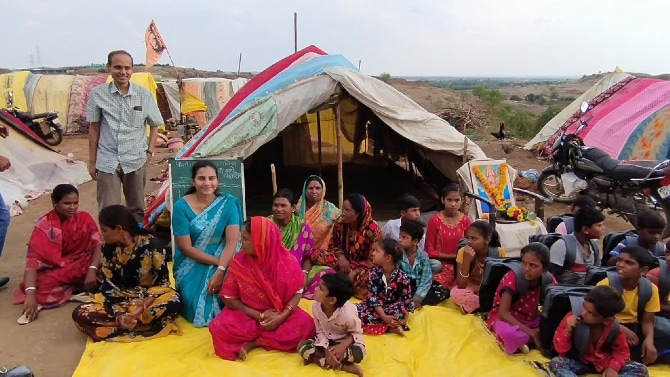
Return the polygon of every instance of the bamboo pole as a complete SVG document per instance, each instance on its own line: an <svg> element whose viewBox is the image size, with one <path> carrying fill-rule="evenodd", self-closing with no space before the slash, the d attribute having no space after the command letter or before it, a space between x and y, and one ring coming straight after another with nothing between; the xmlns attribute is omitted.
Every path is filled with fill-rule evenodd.
<svg viewBox="0 0 670 377"><path fill-rule="evenodd" d="M278 189L277 184L276 172L275 165L273 164L270 165L272 181L273 196L277 193Z"/></svg>
<svg viewBox="0 0 670 377"><path fill-rule="evenodd" d="M238 64L237 77L241 76L240 75L241 67L242 56L242 53L240 53L239 56Z"/></svg>
<svg viewBox="0 0 670 377"><path fill-rule="evenodd" d="M297 31L298 26L298 22L297 20L298 16L297 12L294 12L294 52L297 52L298 48L298 29Z"/></svg>
<svg viewBox="0 0 670 377"><path fill-rule="evenodd" d="M317 119L317 127L318 147L318 175L322 177L322 135L321 122L320 111L316 113Z"/></svg>
<svg viewBox="0 0 670 377"><path fill-rule="evenodd" d="M338 168L338 207L342 208L344 198L343 197L343 162L342 137L342 130L341 107L339 100L336 107L337 129L337 154L338 160L337 164Z"/></svg>

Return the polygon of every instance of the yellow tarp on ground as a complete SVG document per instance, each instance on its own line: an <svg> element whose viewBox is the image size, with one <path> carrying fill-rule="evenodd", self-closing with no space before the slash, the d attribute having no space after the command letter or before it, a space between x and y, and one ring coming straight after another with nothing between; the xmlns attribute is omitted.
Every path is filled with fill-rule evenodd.
<svg viewBox="0 0 670 377"><path fill-rule="evenodd" d="M58 111L61 124L68 125L68 112L70 96L70 89L74 80L74 75L43 75L39 80L34 90L32 99L30 112L34 114L56 110Z"/></svg>
<svg viewBox="0 0 670 377"><path fill-rule="evenodd" d="M28 111L27 101L23 89L30 73L29 71L18 71L4 74L0 74L0 107L5 108L7 105L7 93L12 90L13 96L13 105L21 111Z"/></svg>
<svg viewBox="0 0 670 377"><path fill-rule="evenodd" d="M366 376L483 376L541 376L539 372L524 360L545 360L535 351L528 356L508 356L504 354L478 317L472 315L464 316L451 303L437 307L427 307L411 315L408 325L411 329L404 338L396 335L365 336L368 353L361 365ZM94 343L89 341L75 373L74 377L159 376L243 376L247 377L266 376L343 376L349 374L325 370L315 365L303 366L302 360L296 353L270 352L258 349L251 352L246 361L226 361L215 356L208 328L196 329L180 317L178 324L183 330L183 336L171 336L141 343ZM303 300L300 306L307 310L311 309L312 301Z"/></svg>

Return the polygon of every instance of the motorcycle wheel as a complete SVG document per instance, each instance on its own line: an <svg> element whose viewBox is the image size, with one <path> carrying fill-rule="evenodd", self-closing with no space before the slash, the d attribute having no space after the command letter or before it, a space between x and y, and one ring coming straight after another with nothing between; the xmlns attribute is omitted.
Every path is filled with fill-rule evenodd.
<svg viewBox="0 0 670 377"><path fill-rule="evenodd" d="M48 145L52 146L56 146L60 144L63 140L63 131L54 127L50 127L51 132L43 138Z"/></svg>
<svg viewBox="0 0 670 377"><path fill-rule="evenodd" d="M539 190L544 196L552 198L555 202L570 204L579 196L579 192L574 193L568 197L565 193L559 171L554 169L542 172L537 183Z"/></svg>

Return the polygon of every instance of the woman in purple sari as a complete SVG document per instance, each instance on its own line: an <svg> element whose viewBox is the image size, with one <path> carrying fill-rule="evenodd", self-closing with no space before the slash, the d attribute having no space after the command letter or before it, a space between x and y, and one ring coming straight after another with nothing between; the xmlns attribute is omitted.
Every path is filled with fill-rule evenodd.
<svg viewBox="0 0 670 377"><path fill-rule="evenodd" d="M334 272L332 268L312 265L311 256L315 243L314 237L312 231L307 223L302 219L294 214L295 206L297 202L294 193L288 189L279 189L273 198L272 215L268 217L278 226L281 232L283 244L298 261L307 276L303 293L303 297L309 299L313 299L315 290L319 285L322 275L329 272Z"/></svg>

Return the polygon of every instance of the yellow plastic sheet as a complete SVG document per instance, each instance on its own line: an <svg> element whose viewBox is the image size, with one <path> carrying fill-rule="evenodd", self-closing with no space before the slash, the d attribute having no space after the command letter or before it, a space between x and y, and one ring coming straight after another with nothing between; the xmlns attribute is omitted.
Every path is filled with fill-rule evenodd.
<svg viewBox="0 0 670 377"><path fill-rule="evenodd" d="M446 304L439 307L427 307L411 315L408 325L412 328L405 337L389 334L381 336L365 336L368 353L361 365L367 376L520 376L539 376L539 372L524 361L523 356L508 356L503 353L480 319L472 315L465 316L452 306ZM329 371L314 365L304 366L301 358L295 353L287 353L257 349L251 352L246 361L227 361L215 356L208 328L197 329L180 318L177 323L184 332L183 336L171 336L141 343L94 343L89 340L74 377L159 376L243 376L247 377L266 376L325 376L348 375L342 372ZM303 300L300 306L309 311L312 301Z"/></svg>
<svg viewBox="0 0 670 377"><path fill-rule="evenodd" d="M195 112L203 112L207 111L207 107L205 103L193 95L189 93L183 93L181 100L181 112L184 114L189 114Z"/></svg>
<svg viewBox="0 0 670 377"><path fill-rule="evenodd" d="M0 108L4 108L8 105L6 103L8 92L11 91L13 95L13 105L21 111L28 111L27 101L23 89L30 73L29 71L17 71L4 74L0 74Z"/></svg>
<svg viewBox="0 0 670 377"><path fill-rule="evenodd" d="M517 377L546 375L533 366L533 362L545 363L549 361L536 350L527 355L506 355L478 316L462 314L450 300L438 306L426 307L409 315L408 325L411 329L405 337L389 334L378 336L365 335L367 354L361 365L366 376L405 377L413 376L484 377L512 376ZM134 343L88 342L83 355L73 377L160 376L198 377L203 376L285 377L304 376L352 376L345 372L326 370L314 365L304 366L301 358L295 353L287 353L276 351L266 351L261 348L251 351L245 361L229 361L221 359L214 354L210 333L207 328L196 328L180 317L176 323L184 331L182 336L173 335L149 341ZM650 368L650 377L670 377L670 367L656 365ZM299 306L311 314L312 301L302 299ZM174 288L174 279L171 272L171 281Z"/></svg>
<svg viewBox="0 0 670 377"><path fill-rule="evenodd" d="M33 114L51 111L55 110L59 112L59 117L62 125L68 125L68 111L71 87L74 80L74 75L43 75L38 82L34 90L32 100L32 106L30 110Z"/></svg>

